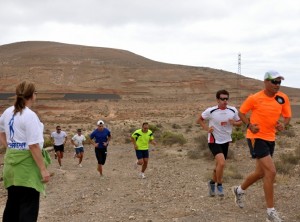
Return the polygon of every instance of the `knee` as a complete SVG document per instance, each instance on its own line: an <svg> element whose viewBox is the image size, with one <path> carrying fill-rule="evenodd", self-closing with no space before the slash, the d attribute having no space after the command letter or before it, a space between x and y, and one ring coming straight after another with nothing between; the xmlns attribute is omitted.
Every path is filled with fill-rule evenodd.
<svg viewBox="0 0 300 222"><path fill-rule="evenodd" d="M139 160L138 160L137 164L139 165L143 165L144 163L145 162L141 159Z"/></svg>

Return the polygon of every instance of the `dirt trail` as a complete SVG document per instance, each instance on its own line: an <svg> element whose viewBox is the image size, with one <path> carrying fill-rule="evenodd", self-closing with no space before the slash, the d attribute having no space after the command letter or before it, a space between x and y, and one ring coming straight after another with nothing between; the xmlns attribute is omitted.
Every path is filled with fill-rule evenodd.
<svg viewBox="0 0 300 222"><path fill-rule="evenodd" d="M139 179L137 170L132 169L135 158L132 146L128 144L123 146L118 145L109 147L109 152L106 164L104 168L104 178L100 178L96 169L96 163L93 147L86 147L82 169L76 166L77 160L73 159L73 149L67 149L63 162L63 170L58 169L58 164L55 158L49 168L54 175L47 187L47 196L41 198L39 222L50 222L69 221L75 222L110 221L114 222L129 221L161 222L166 221L178 222L209 221L220 221L225 222L240 221L244 222L265 221L265 204L260 182L247 191L245 209L240 209L235 206L230 188L242 181L231 179L224 183L225 191L225 198L216 197L212 198L207 196L207 179L212 170L213 162L205 160L192 160L188 158L185 152L178 147L166 148L151 148L149 167L146 172L147 179ZM285 221L299 221L299 208L297 196L299 196L300 185L290 187L283 177L279 182L276 186L276 196L280 196L277 206L278 210L284 215ZM247 156L246 150L230 147L236 152L240 153L235 160L228 160L228 165L235 165L245 169L253 164ZM1 207L5 205L6 195L5 190L1 188Z"/></svg>

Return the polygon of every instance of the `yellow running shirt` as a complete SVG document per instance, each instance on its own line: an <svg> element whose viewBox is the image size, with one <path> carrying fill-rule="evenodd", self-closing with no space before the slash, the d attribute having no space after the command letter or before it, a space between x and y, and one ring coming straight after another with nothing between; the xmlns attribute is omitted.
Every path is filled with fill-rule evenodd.
<svg viewBox="0 0 300 222"><path fill-rule="evenodd" d="M134 138L138 147L138 150L148 150L149 148L149 142L154 139L154 138L153 134L151 130L148 130L146 133L142 132L142 129L138 129L130 136L133 138Z"/></svg>

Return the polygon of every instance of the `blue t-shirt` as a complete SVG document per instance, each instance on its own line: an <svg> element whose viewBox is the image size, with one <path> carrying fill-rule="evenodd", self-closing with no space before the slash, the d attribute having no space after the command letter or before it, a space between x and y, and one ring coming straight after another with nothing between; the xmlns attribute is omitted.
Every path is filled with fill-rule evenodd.
<svg viewBox="0 0 300 222"><path fill-rule="evenodd" d="M105 148L107 147L102 144L105 142L107 142L109 136L110 138L111 134L110 131L106 128L104 128L103 131L98 131L100 130L96 129L91 133L90 137L91 139L95 139L95 142L98 143L98 147L95 148Z"/></svg>

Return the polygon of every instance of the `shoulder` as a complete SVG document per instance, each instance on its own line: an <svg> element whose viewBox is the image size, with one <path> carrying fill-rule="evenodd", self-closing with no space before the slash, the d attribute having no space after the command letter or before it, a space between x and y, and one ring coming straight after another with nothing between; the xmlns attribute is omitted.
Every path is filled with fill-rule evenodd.
<svg viewBox="0 0 300 222"><path fill-rule="evenodd" d="M227 109L235 113L237 113L237 111L236 107L232 106L227 106Z"/></svg>

